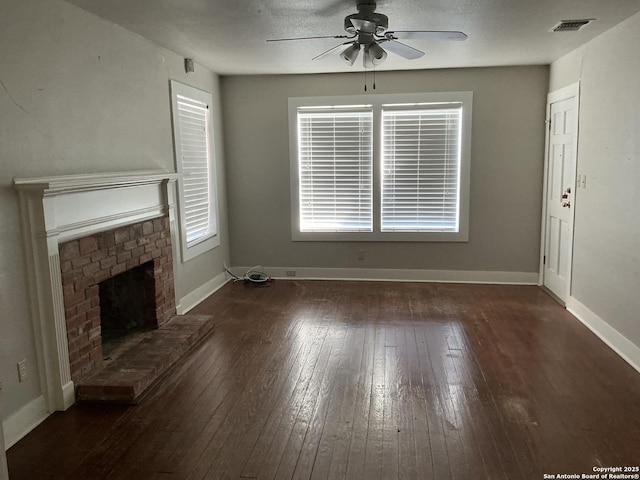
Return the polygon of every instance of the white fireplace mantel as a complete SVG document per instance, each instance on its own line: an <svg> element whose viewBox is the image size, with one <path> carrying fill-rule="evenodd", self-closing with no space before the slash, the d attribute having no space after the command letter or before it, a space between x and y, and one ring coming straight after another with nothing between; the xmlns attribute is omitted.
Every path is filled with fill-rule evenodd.
<svg viewBox="0 0 640 480"><path fill-rule="evenodd" d="M179 240L176 230L176 186L177 174L156 171L14 179L14 185L19 195L30 300L41 386L50 412L69 408L75 401L74 384L71 380L58 244L96 233L169 214L173 250L174 271L176 271L176 247Z"/></svg>

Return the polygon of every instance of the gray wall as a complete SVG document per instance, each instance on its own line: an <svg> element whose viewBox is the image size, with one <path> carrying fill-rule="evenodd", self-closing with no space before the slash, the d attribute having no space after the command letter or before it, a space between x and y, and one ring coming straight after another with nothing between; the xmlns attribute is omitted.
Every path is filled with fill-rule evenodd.
<svg viewBox="0 0 640 480"><path fill-rule="evenodd" d="M442 91L474 91L471 170L470 241L466 243L291 242L290 228L289 155L287 105L287 97L353 94L363 93L363 73L289 76L231 76L221 78L226 152L228 163L229 216L231 220L231 252L233 265L288 267L370 268L537 272L539 256L545 103L548 84L548 66L533 66L377 73L377 93L400 93ZM365 261L357 261L357 250L365 250Z"/></svg>
<svg viewBox="0 0 640 480"><path fill-rule="evenodd" d="M574 259L571 295L633 343L640 349L640 55L640 13L629 19L588 43L583 47L553 63L551 69L551 91L577 81L581 81L578 158L577 172L587 176L587 188L577 190L575 205Z"/></svg>
<svg viewBox="0 0 640 480"><path fill-rule="evenodd" d="M0 357L0 381L4 386L0 412L5 421L41 394L26 287L25 266L17 198L12 186L12 178L37 176L158 169L175 172L174 164L170 110L169 79L175 79L212 92L216 106L214 113L220 121L218 77L197 64L195 74L185 75L182 57L157 46L139 36L59 0L3 0L0 21L0 211ZM229 259L222 150L219 143L222 246L180 267L185 281L178 288L178 296L182 297L222 272L222 262ZM30 368L28 381L18 383L16 363L26 358Z"/></svg>

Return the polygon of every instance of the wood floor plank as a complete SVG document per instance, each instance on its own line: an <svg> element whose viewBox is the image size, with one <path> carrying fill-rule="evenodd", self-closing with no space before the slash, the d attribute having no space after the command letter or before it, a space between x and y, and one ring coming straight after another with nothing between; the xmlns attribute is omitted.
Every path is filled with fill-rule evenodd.
<svg viewBox="0 0 640 480"><path fill-rule="evenodd" d="M413 323L407 323L395 328L396 344L397 377L396 379L398 395L398 436L399 444L398 467L398 479L416 479L418 474L416 459L414 421L414 394L410 375L409 362L409 349L407 343L407 333L413 334Z"/></svg>
<svg viewBox="0 0 640 480"><path fill-rule="evenodd" d="M365 478L366 453L369 425L369 418L374 390L374 365L376 329L372 321L366 326L362 365L358 375L359 380L356 395L352 429L347 460L347 465L345 478L359 480Z"/></svg>
<svg viewBox="0 0 640 480"><path fill-rule="evenodd" d="M370 405L368 413L367 426L367 433L364 466L364 478L371 479L380 479L381 475L383 451L384 421L385 386L385 359L386 355L385 336L385 331L384 327L380 325L376 325L375 334L375 339L373 347L373 358L372 385L370 397Z"/></svg>
<svg viewBox="0 0 640 480"><path fill-rule="evenodd" d="M134 406L80 404L52 416L7 452L11 480L90 480L330 479L367 480L408 479L442 480L476 478L506 480L542 478L544 473L591 473L594 466L637 465L640 440L640 375L538 287L519 286L317 281L279 281L262 288L230 283L192 311L214 316L216 328Z"/></svg>
<svg viewBox="0 0 640 480"><path fill-rule="evenodd" d="M388 326L384 329L387 336L393 339L393 346L385 345L384 352L384 382L383 419L382 478L392 480L398 478L399 472L399 419L400 415L399 411L398 374L397 347L395 344L395 333L392 327Z"/></svg>
<svg viewBox="0 0 640 480"><path fill-rule="evenodd" d="M357 439L354 433L355 420L358 403L358 392L366 381L364 377L367 373L365 368L366 330L365 326L357 326L354 340L353 351L349 352L350 362L345 381L344 395L335 433L335 440L332 447L329 470L326 477L335 479L346 478L348 467L349 453L352 447L357 448L356 443L363 439Z"/></svg>
<svg viewBox="0 0 640 480"><path fill-rule="evenodd" d="M416 338L418 343L419 359L420 365L423 372L423 383L426 413L426 422L429 426L430 451L432 462L434 479L438 480L443 479L448 479L452 476L445 429L444 417L437 393L437 383L427 339L430 334L423 324L415 326Z"/></svg>
<svg viewBox="0 0 640 480"><path fill-rule="evenodd" d="M406 344L408 369L410 382L413 422L414 445L416 472L416 478L421 479L430 479L434 478L434 474L429 422L427 414L426 398L423 378L418 349L418 343L415 322L412 328L406 332L405 339Z"/></svg>

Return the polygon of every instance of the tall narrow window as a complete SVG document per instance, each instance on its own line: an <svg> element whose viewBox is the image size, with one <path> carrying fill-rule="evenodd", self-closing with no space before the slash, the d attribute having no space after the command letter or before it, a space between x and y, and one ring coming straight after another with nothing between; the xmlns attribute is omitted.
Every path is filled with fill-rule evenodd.
<svg viewBox="0 0 640 480"><path fill-rule="evenodd" d="M459 228L459 183L461 152L461 104L439 108L401 109L382 109L382 202L381 231L386 232L457 232Z"/></svg>
<svg viewBox="0 0 640 480"><path fill-rule="evenodd" d="M297 116L298 128L299 215L300 232L372 232L372 111L366 108L346 111L324 111L299 109Z"/></svg>
<svg viewBox="0 0 640 480"><path fill-rule="evenodd" d="M212 100L209 93L173 81L171 81L175 151L176 157L176 168L179 174L179 206L183 256L186 261L218 245L217 207L215 185L215 165L213 151L211 104Z"/></svg>

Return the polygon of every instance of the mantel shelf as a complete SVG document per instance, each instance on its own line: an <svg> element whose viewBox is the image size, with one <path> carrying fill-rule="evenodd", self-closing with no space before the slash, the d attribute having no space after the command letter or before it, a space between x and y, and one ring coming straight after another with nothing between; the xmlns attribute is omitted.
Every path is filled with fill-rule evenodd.
<svg viewBox="0 0 640 480"><path fill-rule="evenodd" d="M107 173L72 175L26 178L14 178L14 187L19 190L35 190L42 191L44 195L71 193L81 191L124 187L147 184L154 184L177 179L178 173L156 171L142 171Z"/></svg>

